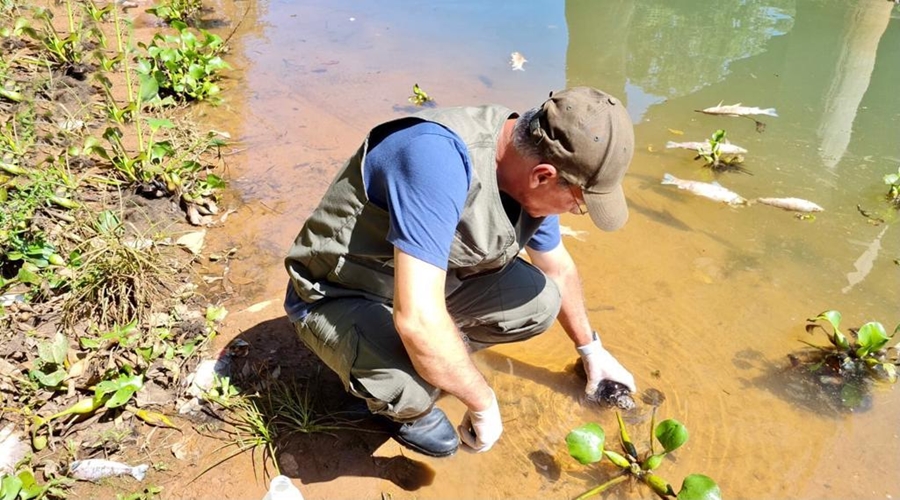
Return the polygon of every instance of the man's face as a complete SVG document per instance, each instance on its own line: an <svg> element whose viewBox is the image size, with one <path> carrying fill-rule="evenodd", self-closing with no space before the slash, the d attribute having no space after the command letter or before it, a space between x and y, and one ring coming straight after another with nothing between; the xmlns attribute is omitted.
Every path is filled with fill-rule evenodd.
<svg viewBox="0 0 900 500"><path fill-rule="evenodd" d="M545 217L549 215L560 214L567 212L577 215L583 215L587 213L581 188L577 186L565 183L554 177L550 182L539 183L526 192L524 198L520 202L524 210L532 217Z"/></svg>

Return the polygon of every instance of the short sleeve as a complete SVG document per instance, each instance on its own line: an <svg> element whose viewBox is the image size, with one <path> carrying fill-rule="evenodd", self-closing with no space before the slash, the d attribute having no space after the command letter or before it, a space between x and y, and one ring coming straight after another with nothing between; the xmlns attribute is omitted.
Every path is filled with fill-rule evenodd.
<svg viewBox="0 0 900 500"><path fill-rule="evenodd" d="M537 251L544 252L552 250L560 244L561 238L559 219L559 215L550 215L545 218L531 239L527 242L527 246L532 249Z"/></svg>
<svg viewBox="0 0 900 500"><path fill-rule="evenodd" d="M365 167L366 191L370 201L386 210L390 216L389 241L401 251L442 269L447 269L452 241L464 207L471 178L471 168L466 147L460 138L450 130L432 122L419 122L405 128L393 131L368 152Z"/></svg>

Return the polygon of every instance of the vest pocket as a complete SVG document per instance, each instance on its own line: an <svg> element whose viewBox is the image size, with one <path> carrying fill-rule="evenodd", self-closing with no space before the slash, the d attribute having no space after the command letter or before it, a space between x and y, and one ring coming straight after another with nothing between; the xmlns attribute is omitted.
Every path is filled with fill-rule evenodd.
<svg viewBox="0 0 900 500"><path fill-rule="evenodd" d="M344 287L364 292L363 296L373 296L389 303L393 302L394 282L393 267L374 261L365 262L344 256L340 256L334 269L328 276L329 280Z"/></svg>

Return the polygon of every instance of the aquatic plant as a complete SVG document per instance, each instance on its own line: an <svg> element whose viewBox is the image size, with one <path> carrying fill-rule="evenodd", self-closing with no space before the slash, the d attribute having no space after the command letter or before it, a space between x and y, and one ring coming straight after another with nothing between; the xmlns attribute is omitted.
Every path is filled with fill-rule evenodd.
<svg viewBox="0 0 900 500"><path fill-rule="evenodd" d="M831 343L831 347L824 347L807 344L823 352L823 359L811 367L811 371L818 371L826 367L830 368L835 375L844 376L855 374L867 373L871 375L885 377L893 383L897 380L897 359L891 360L888 355L886 345L900 329L900 323L889 336L883 325L876 321L869 322L857 329L850 329L852 340L840 331L841 313L836 310L828 310L813 318L809 318L805 329L810 333L819 328L823 330ZM819 323L824 322L831 326L831 333Z"/></svg>
<svg viewBox="0 0 900 500"><path fill-rule="evenodd" d="M417 83L413 87L413 94L407 99L412 103L417 106L422 106L428 102L433 101L433 98L429 96L426 92L419 87Z"/></svg>
<svg viewBox="0 0 900 500"><path fill-rule="evenodd" d="M900 169L899 167L897 173L886 174L883 179L884 183L890 187L885 197L895 206L893 207L900 209Z"/></svg>
<svg viewBox="0 0 900 500"><path fill-rule="evenodd" d="M900 324L889 336L880 322L870 322L857 329L852 328L845 334L841 329L841 313L836 310L829 310L807 320L806 330L809 334L821 328L828 338L830 345L818 345L803 341L810 349L787 354L792 365L779 372L787 378L779 384L792 400L818 413L828 409L836 413L865 411L873 407L872 388L879 380L895 382L897 378L898 351L894 348L886 348L887 344L900 328Z"/></svg>
<svg viewBox="0 0 900 500"><path fill-rule="evenodd" d="M702 148L697 150L698 154L695 159L703 158L706 166L714 170L726 170L733 169L745 171L746 170L739 166L744 160L743 156L739 154L726 154L721 152L721 146L725 141L726 131L723 129L717 129L710 137L707 141L709 145L709 149Z"/></svg>
<svg viewBox="0 0 900 500"><path fill-rule="evenodd" d="M192 100L206 100L215 104L221 91L217 83L220 71L231 68L219 55L226 49L222 37L201 29L199 37L181 21L172 21L171 26L178 31L178 35L165 35L158 33L154 36L150 44L138 43L139 47L146 51L147 56L139 60L137 70L140 76L142 101L149 104L170 105L175 103L172 98L183 101Z"/></svg>
<svg viewBox="0 0 900 500"><path fill-rule="evenodd" d="M569 454L584 465L600 462L605 456L620 471L619 475L602 484L591 489L579 496L575 500L582 500L598 494L628 479L635 479L648 486L661 498L676 497L680 500L721 500L721 493L719 487L711 478L701 474L692 474L684 478L681 489L677 494L669 483L654 472L661 464L665 456L685 444L688 439L688 433L683 424L673 419L667 419L655 425L655 407L651 422L650 450L642 454L638 452L627 431L620 414L616 412L619 428L619 436L622 449L622 454L605 448L605 434L601 426L595 423L588 423L573 430L565 437ZM663 449L657 452L654 445L654 436Z"/></svg>

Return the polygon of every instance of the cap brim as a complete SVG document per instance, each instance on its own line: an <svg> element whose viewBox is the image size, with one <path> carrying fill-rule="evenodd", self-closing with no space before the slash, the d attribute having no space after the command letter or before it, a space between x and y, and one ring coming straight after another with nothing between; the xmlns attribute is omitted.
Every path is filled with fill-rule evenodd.
<svg viewBox="0 0 900 500"><path fill-rule="evenodd" d="M626 222L628 218L628 211L624 193L621 186L616 186L611 192L601 194L584 191L583 196L593 223L602 230L607 231L614 231L621 228Z"/></svg>

